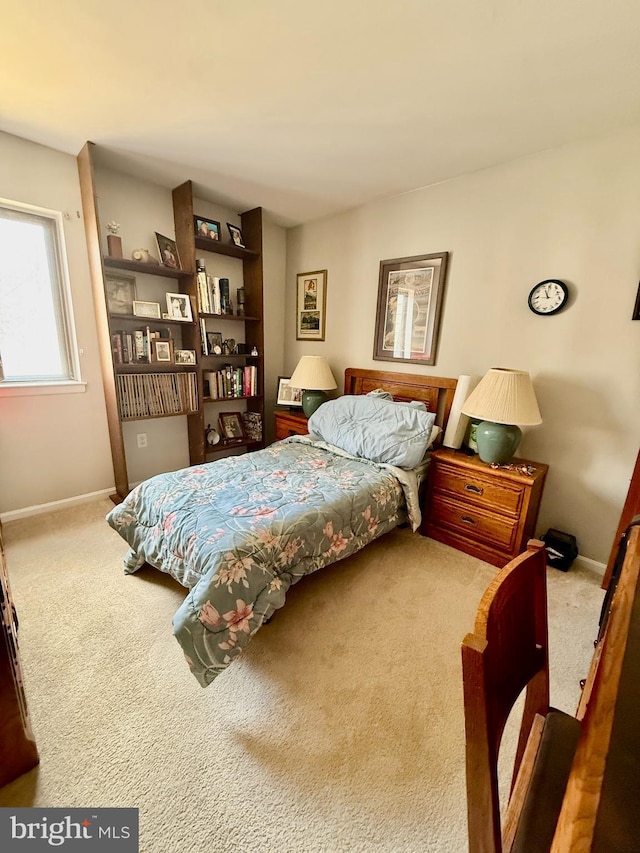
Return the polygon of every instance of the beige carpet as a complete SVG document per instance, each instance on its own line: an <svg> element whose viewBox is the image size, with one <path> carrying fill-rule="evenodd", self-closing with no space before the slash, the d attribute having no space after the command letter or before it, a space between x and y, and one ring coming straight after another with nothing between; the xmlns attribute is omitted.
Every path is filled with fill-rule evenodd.
<svg viewBox="0 0 640 853"><path fill-rule="evenodd" d="M258 633L243 656L206 689L201 689L189 672L171 632L171 617L185 592L163 574L150 570L125 578L120 562L127 546L102 520L111 503L104 500L5 526L8 566L21 625L20 642L29 705L41 756L41 767L0 790L0 806L139 806L142 853L356 853L360 851L460 853L466 849L462 696L459 647L464 634L472 628L477 602L496 570L487 564L405 530L394 531L359 554L298 583L274 621ZM597 576L575 567L567 574L549 570L552 703L573 713L591 656L602 594Z"/></svg>

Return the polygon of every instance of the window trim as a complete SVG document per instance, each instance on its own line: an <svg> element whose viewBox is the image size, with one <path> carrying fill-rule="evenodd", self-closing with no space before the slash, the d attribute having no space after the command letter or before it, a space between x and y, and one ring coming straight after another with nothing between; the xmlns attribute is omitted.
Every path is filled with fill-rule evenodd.
<svg viewBox="0 0 640 853"><path fill-rule="evenodd" d="M31 204L16 201L0 197L0 207L22 213L31 214L52 220L55 233L55 248L63 338L68 352L68 359L71 379L59 379L7 380L0 377L0 397L82 392L86 390L87 383L82 380L80 357L77 336L64 228L64 216L63 212Z"/></svg>

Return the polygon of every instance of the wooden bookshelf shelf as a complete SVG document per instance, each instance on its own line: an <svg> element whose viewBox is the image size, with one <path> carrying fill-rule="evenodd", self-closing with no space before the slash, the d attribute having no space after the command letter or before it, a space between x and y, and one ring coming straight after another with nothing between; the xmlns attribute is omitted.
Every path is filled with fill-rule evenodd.
<svg viewBox="0 0 640 853"><path fill-rule="evenodd" d="M228 451L229 449L245 447L253 447L257 448L263 445L261 442L245 440L226 440L222 439L216 446L208 446L205 451L207 455L217 453L221 451Z"/></svg>
<svg viewBox="0 0 640 853"><path fill-rule="evenodd" d="M261 395L252 395L248 396L220 397L215 398L211 397L203 397L203 403L220 403L233 402L243 400L257 400L261 399Z"/></svg>
<svg viewBox="0 0 640 853"><path fill-rule="evenodd" d="M242 259L259 258L259 253L249 249L239 247L232 243L225 243L216 241L209 238L195 236L195 248L205 251L237 258Z"/></svg>
<svg viewBox="0 0 640 853"><path fill-rule="evenodd" d="M258 322L261 318L252 316L240 315L222 314L199 312L199 317L204 319L225 320L246 322L244 321L253 322Z"/></svg>
<svg viewBox="0 0 640 853"><path fill-rule="evenodd" d="M144 362L139 363L114 363L114 370L118 373L151 373L156 372L161 373L165 372L172 373L189 371L196 372L196 365L192 364L177 364L166 362L154 362L150 363Z"/></svg>
<svg viewBox="0 0 640 853"><path fill-rule="evenodd" d="M115 321L119 320L138 323L142 325L158 325L163 326L170 325L183 327L195 325L194 321L187 321L171 319L167 319L143 317L131 314L125 314L110 312L109 315L110 320Z"/></svg>
<svg viewBox="0 0 640 853"><path fill-rule="evenodd" d="M178 279L186 279L194 275L194 271L179 269L175 269L158 264L146 263L130 260L123 258L114 258L110 256L103 256L103 262L105 267L125 270L138 273Z"/></svg>

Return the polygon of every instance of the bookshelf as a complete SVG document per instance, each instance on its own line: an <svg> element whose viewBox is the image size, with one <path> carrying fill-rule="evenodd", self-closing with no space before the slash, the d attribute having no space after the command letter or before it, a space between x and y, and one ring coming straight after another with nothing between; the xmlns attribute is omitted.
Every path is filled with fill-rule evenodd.
<svg viewBox="0 0 640 853"><path fill-rule="evenodd" d="M264 431L264 350L263 305L262 209L256 208L239 215L246 248L196 237L194 227L193 190L190 180L182 184L171 193L177 246L182 268L174 269L160 265L104 255L101 246L101 227L94 169L95 146L88 141L77 156L101 365L116 492L112 497L115 503L121 501L130 491L123 427L127 422L181 416L186 418L189 462L193 465L241 450L263 448L264 440L221 441L214 447L207 445L205 438L206 424L217 423L220 414L239 410L258 413ZM245 316L200 313L197 291L196 258L204 257L214 276L216 254L238 261L238 275L234 279L245 291ZM161 317L138 316L131 311L112 311L106 287L111 274L157 276ZM252 393L204 395L204 375L223 369L227 364L235 368L256 367ZM221 331L226 338L241 341L247 351L219 355L204 355L202 330ZM163 293L178 293L188 297L193 318L189 323L164 316ZM195 364L185 364L156 359L156 344L168 341L172 354L179 349L195 352ZM142 350L135 350L136 333L141 333L144 341ZM254 347L258 356L249 354ZM131 358L131 348L138 354ZM128 344L122 349L123 338Z"/></svg>

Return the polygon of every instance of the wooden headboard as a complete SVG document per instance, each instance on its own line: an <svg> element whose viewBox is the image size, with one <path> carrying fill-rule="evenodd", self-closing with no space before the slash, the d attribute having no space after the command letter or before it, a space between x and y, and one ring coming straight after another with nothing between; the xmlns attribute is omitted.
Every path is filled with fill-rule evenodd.
<svg viewBox="0 0 640 853"><path fill-rule="evenodd" d="M444 429L446 427L457 383L456 379L361 369L349 368L345 370L344 395L357 395L366 394L376 389L381 389L390 393L396 401L403 402L417 400L425 403L429 411L437 413L436 423Z"/></svg>

